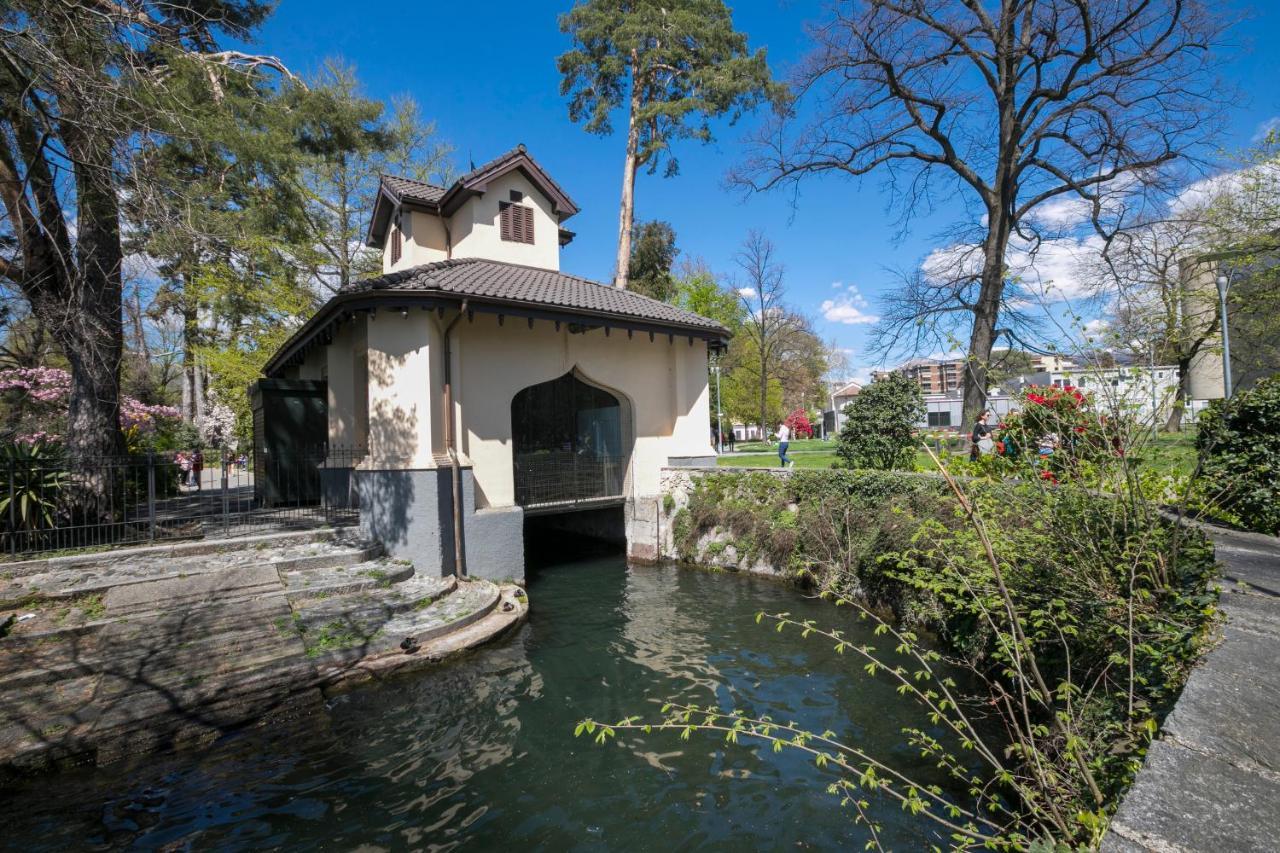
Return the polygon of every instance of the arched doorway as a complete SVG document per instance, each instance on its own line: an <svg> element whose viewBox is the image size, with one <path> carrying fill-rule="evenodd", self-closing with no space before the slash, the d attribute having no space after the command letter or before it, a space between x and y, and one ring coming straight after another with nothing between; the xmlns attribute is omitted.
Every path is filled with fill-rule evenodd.
<svg viewBox="0 0 1280 853"><path fill-rule="evenodd" d="M556 379L526 388L515 394L511 406L515 494L517 503L528 511L558 511L582 504L593 506L622 501L628 447L624 445L624 408L618 397L603 389L586 383L572 371Z"/></svg>

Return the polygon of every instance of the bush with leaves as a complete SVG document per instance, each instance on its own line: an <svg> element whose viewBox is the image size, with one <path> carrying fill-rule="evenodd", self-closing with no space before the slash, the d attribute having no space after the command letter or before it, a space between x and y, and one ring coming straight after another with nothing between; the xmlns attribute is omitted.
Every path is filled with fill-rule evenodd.
<svg viewBox="0 0 1280 853"><path fill-rule="evenodd" d="M1228 401L1214 401L1200 416L1197 443L1205 482L1215 484L1223 489L1219 498L1222 508L1244 525L1259 532L1280 535L1280 375L1262 380L1253 389L1238 393Z"/></svg>
<svg viewBox="0 0 1280 853"><path fill-rule="evenodd" d="M1169 521L1129 492L1109 496L1075 481L1054 485L1038 478L958 480L918 474L838 471L780 477L722 472L701 478L677 518L675 536L682 555L694 558L711 530L812 580L824 596L872 621L886 646L855 642L839 630L796 620L786 613L760 614L780 630L793 627L857 660L870 676L888 679L930 715L931 728L905 727L904 738L952 777L946 789L911 778L895 766L891 755L876 755L859 744L733 709L675 701L654 718L630 717L609 726L587 719L579 729L607 742L619 730L717 733L733 743L754 741L807 753L831 774L820 782L869 827L869 847L879 839L870 797L881 797L945 828L956 849L1075 849L1095 845L1213 630L1216 596L1212 548L1200 533ZM1102 476L1124 488L1127 456L1102 456Z"/></svg>
<svg viewBox="0 0 1280 853"><path fill-rule="evenodd" d="M838 436L837 454L843 466L851 468L869 468L885 470L899 468L909 469L913 466L915 450L914 434L918 423L924 420L925 410L921 389L916 382L900 374L893 373L864 387L844 409L845 422Z"/></svg>

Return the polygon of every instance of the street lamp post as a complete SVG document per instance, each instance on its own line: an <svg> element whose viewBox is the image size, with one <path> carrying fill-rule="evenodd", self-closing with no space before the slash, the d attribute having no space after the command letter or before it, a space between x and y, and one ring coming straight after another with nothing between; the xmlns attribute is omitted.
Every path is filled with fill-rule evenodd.
<svg viewBox="0 0 1280 853"><path fill-rule="evenodd" d="M720 382L720 376L721 370L718 355L713 364L713 369L716 381L717 449L717 454L723 454L723 440L722 417Z"/></svg>
<svg viewBox="0 0 1280 853"><path fill-rule="evenodd" d="M1223 351L1224 399L1230 399L1232 391L1232 383L1227 305L1227 297L1231 281L1227 275L1219 275L1216 280L1217 287L1220 299L1220 317L1222 333Z"/></svg>

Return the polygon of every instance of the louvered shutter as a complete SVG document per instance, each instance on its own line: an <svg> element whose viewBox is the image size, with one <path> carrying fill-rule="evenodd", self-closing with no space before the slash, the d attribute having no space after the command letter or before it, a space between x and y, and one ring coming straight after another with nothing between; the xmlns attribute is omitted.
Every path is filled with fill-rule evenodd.
<svg viewBox="0 0 1280 853"><path fill-rule="evenodd" d="M509 202L500 202L500 240L531 244L534 243L533 207L514 204Z"/></svg>
<svg viewBox="0 0 1280 853"><path fill-rule="evenodd" d="M533 207L520 206L519 208L522 225L522 234L521 241L530 244L534 244L534 226Z"/></svg>
<svg viewBox="0 0 1280 853"><path fill-rule="evenodd" d="M500 202L500 239L504 241L511 241L515 239L513 235L513 212L514 206L508 202Z"/></svg>

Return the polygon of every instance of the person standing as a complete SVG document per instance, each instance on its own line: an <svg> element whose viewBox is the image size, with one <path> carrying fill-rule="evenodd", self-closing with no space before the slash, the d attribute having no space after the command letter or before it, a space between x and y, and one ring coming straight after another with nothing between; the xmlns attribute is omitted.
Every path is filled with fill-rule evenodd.
<svg viewBox="0 0 1280 853"><path fill-rule="evenodd" d="M191 458L191 469L193 477L193 484L198 492L202 490L201 485L202 473L204 466L204 459L202 451L197 448Z"/></svg>
<svg viewBox="0 0 1280 853"><path fill-rule="evenodd" d="M794 462L787 457L787 452L791 431L787 424L783 421L779 426L776 432L779 442L778 453L782 467L787 468L794 467Z"/></svg>
<svg viewBox="0 0 1280 853"><path fill-rule="evenodd" d="M970 461L977 461L981 453L988 452L993 448L993 441L991 437L992 429L988 424L989 412L983 411L977 418L971 435L970 454Z"/></svg>

